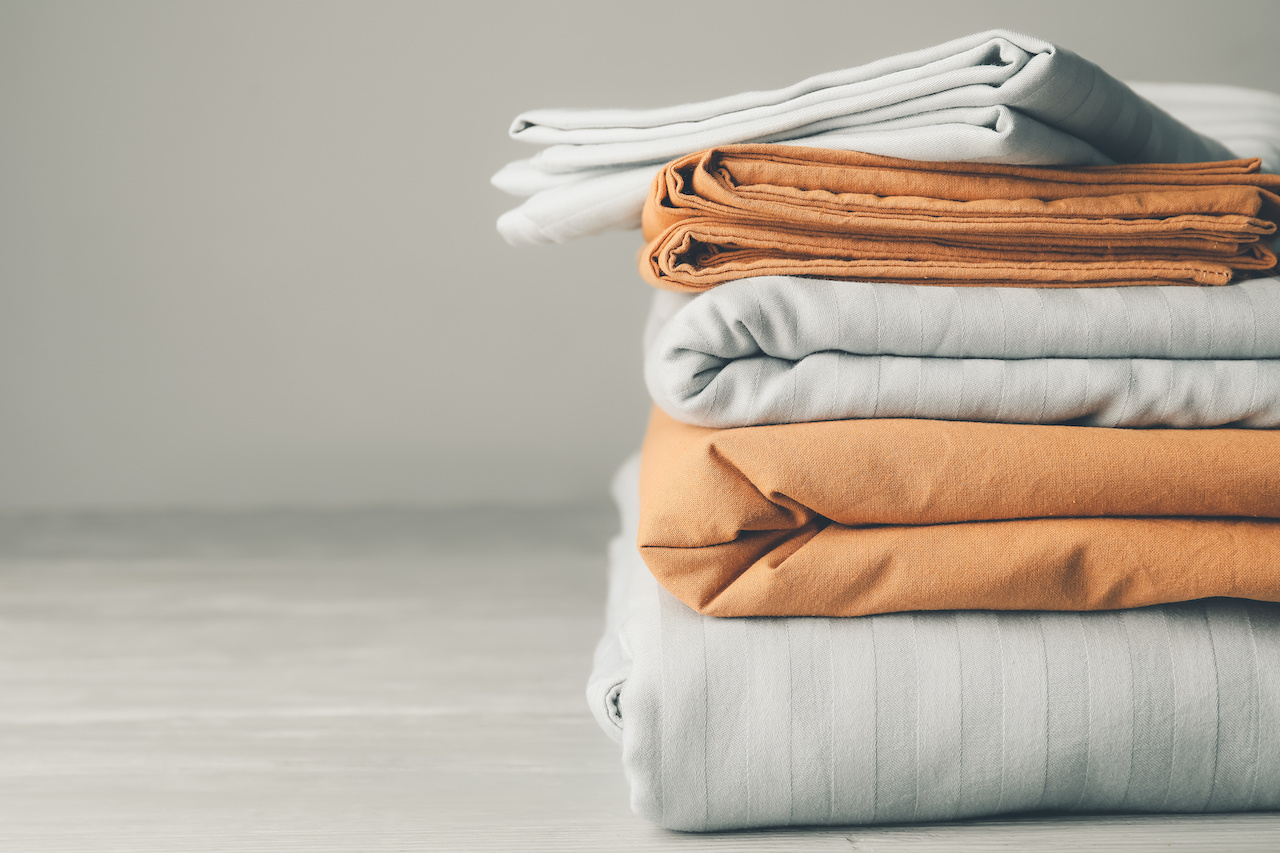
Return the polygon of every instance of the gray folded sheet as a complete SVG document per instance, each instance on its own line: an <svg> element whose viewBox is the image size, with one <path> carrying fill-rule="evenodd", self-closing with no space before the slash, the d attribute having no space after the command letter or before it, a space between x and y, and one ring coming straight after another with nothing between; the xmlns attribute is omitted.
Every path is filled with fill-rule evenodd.
<svg viewBox="0 0 1280 853"><path fill-rule="evenodd" d="M850 418L891 417L1135 427L1280 427L1280 278L1255 279L1221 287L1011 288L955 287L835 281L777 276L736 280L694 296L657 291L646 332L645 379L654 402L679 421L716 428Z"/></svg>
<svg viewBox="0 0 1280 853"><path fill-rule="evenodd" d="M1110 612L1062 613L969 611L894 614L856 618L717 618L698 615L659 587L634 548L638 516L638 458L631 459L614 478L614 493L623 517L623 532L611 545L607 623L587 690L590 707L605 731L620 743L634 811L667 828L698 831L771 826L935 821L1027 811L1104 812L1214 812L1280 809L1280 605L1221 599Z"/></svg>
<svg viewBox="0 0 1280 853"><path fill-rule="evenodd" d="M533 157L511 163L494 176L493 184L508 193L533 197L499 219L498 230L512 244L561 242L611 229L638 227L644 195L659 163L712 146L743 142L776 142L850 150L921 160L991 162L1031 165L1100 165L1118 162L1193 162L1266 154L1251 142L1259 133L1272 140L1280 103L1274 95L1230 87L1148 87L1140 94L1073 52L1034 37L1003 30L995 30L814 77L772 92L746 92L706 102L651 109L540 109L520 114L511 127L512 138L547 146ZM1165 97L1199 122L1193 128L1153 99ZM1219 125L1245 150L1235 150L1217 132Z"/></svg>

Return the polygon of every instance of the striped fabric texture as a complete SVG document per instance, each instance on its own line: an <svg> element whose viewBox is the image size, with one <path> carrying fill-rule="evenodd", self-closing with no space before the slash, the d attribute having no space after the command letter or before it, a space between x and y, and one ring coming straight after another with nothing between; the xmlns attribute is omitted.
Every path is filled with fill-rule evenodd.
<svg viewBox="0 0 1280 853"><path fill-rule="evenodd" d="M1027 811L1205 812L1280 809L1280 606L1224 599L1096 613L972 612L907 613L858 618L714 618L697 615L658 586L635 551L638 461L632 458L615 477L614 492L623 516L623 534L613 543L608 622L588 688L588 700L603 728L621 742L635 812L670 829L699 830L772 826L932 821Z"/></svg>
<svg viewBox="0 0 1280 853"><path fill-rule="evenodd" d="M778 276L735 280L694 297L664 292L656 293L646 333L645 379L654 401L676 420L716 428L850 418L899 417L1043 424L1069 422L1095 426L1280 427L1280 278L1254 279L1214 289L1176 286L1080 289L972 288L835 281Z"/></svg>
<svg viewBox="0 0 1280 853"><path fill-rule="evenodd" d="M1191 128L1222 143L1238 157L1261 159L1265 171L1280 172L1280 94L1240 87L1209 84L1185 84L1136 82L1129 84L1139 95L1153 102Z"/></svg>

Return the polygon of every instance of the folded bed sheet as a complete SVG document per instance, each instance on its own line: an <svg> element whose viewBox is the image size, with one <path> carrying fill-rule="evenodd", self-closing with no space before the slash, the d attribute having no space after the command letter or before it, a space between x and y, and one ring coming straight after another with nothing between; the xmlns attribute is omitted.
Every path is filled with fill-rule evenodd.
<svg viewBox="0 0 1280 853"><path fill-rule="evenodd" d="M916 610L959 609L1093 610L1122 608L1219 596L1280 602L1280 433L1272 430L1133 430L898 419L843 420L715 430L683 424L654 409L643 445L639 551L661 584L698 612L719 616L850 616Z"/></svg>
<svg viewBox="0 0 1280 853"><path fill-rule="evenodd" d="M969 163L920 162L860 153L777 145L740 145L709 149L670 162L658 173L643 212L643 231L648 244L640 256L640 274L653 286L694 292L742 277L781 274L928 284L1068 287L1149 284L1226 284L1236 271L1269 270L1277 261L1269 245L1280 213L1280 176L1262 174L1258 160L1055 169Z"/></svg>
<svg viewBox="0 0 1280 853"><path fill-rule="evenodd" d="M807 137L820 133L872 131L883 126L933 128L933 122L919 118L939 111L1002 107L1052 129L1071 152L1092 148L1093 157L1114 162L1170 162L1211 159L1217 144L1198 136L1091 62L1066 49L1037 38L1005 30L991 30L856 67L817 75L780 90L744 93L704 102L653 109L539 109L517 115L509 131L514 139L549 146L532 158L549 171L560 172L667 160L700 148L755 139Z"/></svg>
<svg viewBox="0 0 1280 853"><path fill-rule="evenodd" d="M656 291L645 340L645 379L653 400L673 418L700 426L721 427L874 417L1138 427L1280 427L1280 278L1253 279L1221 287L1027 288L976 288L837 281L791 277L761 277L732 281L697 295Z"/></svg>
<svg viewBox="0 0 1280 853"><path fill-rule="evenodd" d="M604 731L620 743L634 811L672 829L705 831L769 826L917 822L1031 811L1098 812L1211 812L1280 809L1280 606L1225 598L1110 612L967 612L905 613L859 618L716 619L693 612L656 583L634 548L638 519L637 464L634 458L615 478L614 493L623 514L623 533L611 543L608 616L587 690L589 705Z"/></svg>
<svg viewBox="0 0 1280 853"><path fill-rule="evenodd" d="M520 115L510 128L513 138L550 146L531 159L514 162L494 176L494 184L506 192L534 197L499 220L498 229L513 244L560 242L614 228L638 228L644 189L659 163L711 146L743 142L783 142L917 159L1040 165L1099 165L1117 162L1181 162L1261 156L1269 169L1278 166L1274 129L1280 118L1280 97L1238 87L1138 84L1141 95L1075 54L1034 37L993 30L859 67L821 75L781 90L740 94L707 102L652 110L538 110Z"/></svg>

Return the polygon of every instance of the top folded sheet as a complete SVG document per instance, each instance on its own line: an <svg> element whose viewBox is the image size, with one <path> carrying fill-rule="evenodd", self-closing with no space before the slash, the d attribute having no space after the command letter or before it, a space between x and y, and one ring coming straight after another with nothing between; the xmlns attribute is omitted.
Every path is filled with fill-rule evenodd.
<svg viewBox="0 0 1280 853"><path fill-rule="evenodd" d="M513 244L560 242L611 229L637 227L643 193L658 163L708 147L741 142L780 142L925 160L1041 165L1099 165L1128 162L1185 162L1275 155L1274 129L1280 118L1280 99L1268 93L1230 87L1146 87L1142 90L1155 101L1169 100L1171 112L1186 111L1194 130L1101 69L1069 51L1033 37L997 30L812 78L780 90L744 93L701 103L649 110L536 110L519 115L511 127L512 138L550 146L530 159L513 162L494 176L493 183L506 192L534 197L499 219L498 230Z"/></svg>
<svg viewBox="0 0 1280 853"><path fill-rule="evenodd" d="M1045 126L1050 149L1039 162L1116 162L1187 162L1230 158L1222 146L1195 133L1092 63L1070 51L1039 39L1005 30L992 30L852 68L822 74L778 90L744 93L704 102L654 109L541 109L520 114L509 130L512 138L550 146L532 159L552 173L664 161L706 147L737 142L786 140L822 134L865 133L881 129L915 131L907 136L929 135L942 123L932 114L942 111L1002 107L1011 112L985 112L984 117L1030 118Z"/></svg>
<svg viewBox="0 0 1280 853"><path fill-rule="evenodd" d="M699 290L734 279L764 275L795 275L926 284L1032 286L1108 286L1142 284L1226 284L1237 270L1268 270L1277 259L1263 240L1275 235L1280 208L1280 176L1262 174L1257 159L1183 164L1058 168L911 161L861 153L777 145L736 145L710 149L672 161L659 172L644 208L644 235L650 241L640 258L641 274L653 285L675 290Z"/></svg>

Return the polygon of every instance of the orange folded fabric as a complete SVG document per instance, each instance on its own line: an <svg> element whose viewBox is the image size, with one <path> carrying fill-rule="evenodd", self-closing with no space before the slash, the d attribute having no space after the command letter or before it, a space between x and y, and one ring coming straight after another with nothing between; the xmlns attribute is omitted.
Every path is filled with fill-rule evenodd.
<svg viewBox="0 0 1280 853"><path fill-rule="evenodd" d="M1060 286L1105 286L1150 284L1227 284L1235 272L1271 269L1277 258L1263 239L1275 234L1280 208L1280 176L1260 173L1259 160L1063 168L913 161L853 152L779 145L736 145L710 149L672 161L656 176L642 214L646 246L640 254L640 272L652 285L673 290L696 291L738 278L767 275L795 275L941 285Z"/></svg>
<svg viewBox="0 0 1280 853"><path fill-rule="evenodd" d="M1124 608L1218 596L1280 602L1280 431L1155 429L1141 430L917 420L849 420L715 430L683 424L654 408L642 454L639 550L655 576L671 593L702 613L719 616L852 616L889 612L948 609L1087 610Z"/></svg>

